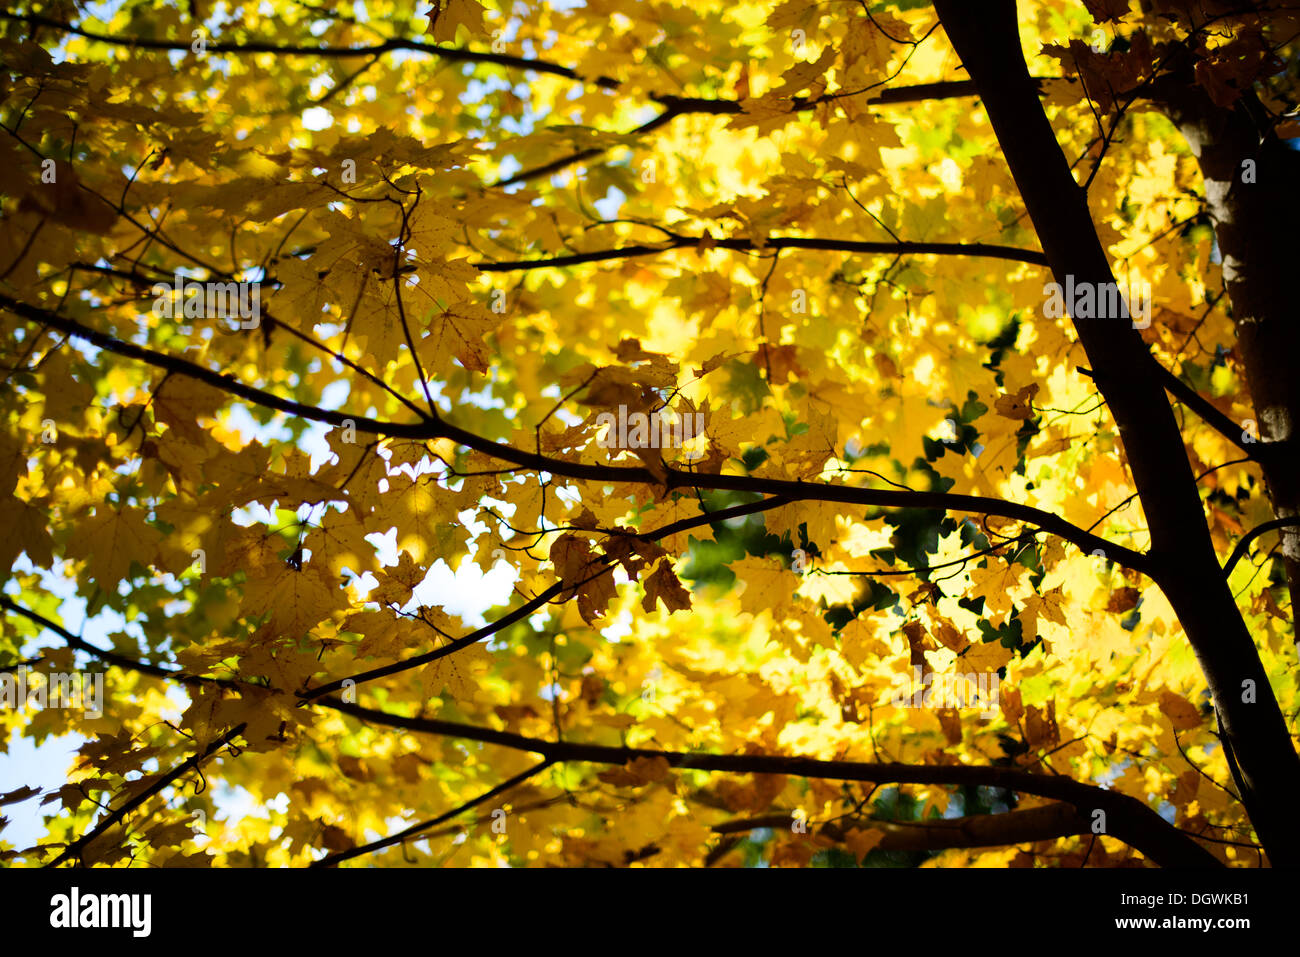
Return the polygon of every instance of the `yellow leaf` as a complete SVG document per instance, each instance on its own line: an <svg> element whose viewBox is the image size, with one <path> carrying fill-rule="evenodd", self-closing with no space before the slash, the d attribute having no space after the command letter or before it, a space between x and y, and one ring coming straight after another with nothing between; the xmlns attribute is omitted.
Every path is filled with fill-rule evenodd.
<svg viewBox="0 0 1300 957"><path fill-rule="evenodd" d="M65 547L67 556L84 560L87 577L104 589L115 591L120 582L127 579L129 566L133 560L147 569L156 559L162 536L156 529L146 523L144 510L135 508L115 509L105 505L97 509L94 517L79 525Z"/></svg>
<svg viewBox="0 0 1300 957"><path fill-rule="evenodd" d="M780 618L790 606L799 582L799 577L775 560L759 558L747 558L731 563L730 567L739 582L744 582L744 590L739 597L742 610L756 615L769 610L775 618Z"/></svg>
<svg viewBox="0 0 1300 957"><path fill-rule="evenodd" d="M669 560L662 560L653 573L644 580L645 595L641 606L648 612L653 611L658 601L662 601L669 614L679 610L689 610L691 606L691 595L680 583Z"/></svg>
<svg viewBox="0 0 1300 957"><path fill-rule="evenodd" d="M471 34L480 35L484 33L482 20L484 12L484 7L475 0L432 0L432 9L428 11L429 25L426 32L431 33L435 41L441 43L449 43L455 41L457 28L463 24Z"/></svg>
<svg viewBox="0 0 1300 957"><path fill-rule="evenodd" d="M1203 719L1199 711L1190 701L1171 691L1165 690L1159 695L1159 707L1161 712L1170 719L1175 730L1189 730L1201 727L1203 723Z"/></svg>
<svg viewBox="0 0 1300 957"><path fill-rule="evenodd" d="M971 644L960 656L959 663L964 672L987 673L991 674L1011 661L1015 653L997 641Z"/></svg>
<svg viewBox="0 0 1300 957"><path fill-rule="evenodd" d="M267 625L273 633L295 639L301 637L312 627L344 604L343 593L323 576L319 568L313 563L305 565L299 570L284 561L250 576L244 588L244 609L247 615L256 616L271 612Z"/></svg>
<svg viewBox="0 0 1300 957"><path fill-rule="evenodd" d="M883 830L876 828L863 829L852 828L845 834L844 842L852 854L861 863L871 851L875 849L886 836Z"/></svg>

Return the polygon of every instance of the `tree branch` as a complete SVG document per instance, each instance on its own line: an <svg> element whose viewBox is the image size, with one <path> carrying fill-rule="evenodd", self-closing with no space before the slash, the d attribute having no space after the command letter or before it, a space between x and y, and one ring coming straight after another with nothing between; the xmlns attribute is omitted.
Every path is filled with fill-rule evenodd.
<svg viewBox="0 0 1300 957"><path fill-rule="evenodd" d="M89 844L102 835L131 811L161 791L182 775L193 769L244 731L247 723L241 723L162 777L147 788L112 812L96 827L71 843L53 860L45 867L56 867L70 856L80 855Z"/></svg>
<svg viewBox="0 0 1300 957"><path fill-rule="evenodd" d="M98 647L73 634L64 627L40 614L14 602L6 596L0 595L0 607L24 617L62 637L69 647L89 654L112 665L156 677L178 681L184 684L208 684L236 689L241 683L235 680L197 676L178 669L170 669L145 662Z"/></svg>
<svg viewBox="0 0 1300 957"><path fill-rule="evenodd" d="M543 754L544 762L452 811L365 846L316 862L315 866L329 865L390 845L443 822L509 788L553 763L573 761L621 765L637 757L665 757L673 767L758 774L795 774L806 777L891 783L987 785L1055 799L1073 807L1077 816L1098 809L1118 815L1120 827L1108 832L1165 866L1221 866L1218 861L1136 799L1068 779L1000 768L971 766L912 766L901 764L870 764L775 756L691 754L544 741L507 732L427 718L412 718L349 703L337 697L323 697L324 688L315 690L306 703L326 707L381 725L462 738ZM0 604L49 628L84 650L125 668L191 683L236 684L231 682L174 672L89 645L47 618L3 598ZM192 758L122 808L91 833L69 846L50 866L54 866L95 839L120 818L244 730L242 723L202 754ZM942 839L951 842L928 847L988 846L1015 841L992 840L999 828L972 822L967 828L953 823ZM1016 840L1038 840L1068 835L1064 832ZM1065 820L1066 811L1056 811L1058 824ZM1083 832L1090 829L1091 817L1083 821ZM951 840L984 841L988 843L955 843ZM725 517L720 511L709 516L715 520ZM751 827L772 826L752 822Z"/></svg>
<svg viewBox="0 0 1300 957"><path fill-rule="evenodd" d="M491 188L502 188L557 172L575 163L598 156L605 152L606 148L590 148L576 151L546 164L522 171L492 184ZM662 113L624 135L631 136L640 135L651 132L663 126L682 113L678 110L670 107Z"/></svg>
<svg viewBox="0 0 1300 957"><path fill-rule="evenodd" d="M453 62L483 63L553 75L580 82L588 82L607 90L617 90L623 84L609 77L585 78L573 69L547 60L475 51L401 38L390 38L382 43L364 47L278 44L261 41L207 43L206 50L213 53L299 55L323 58L378 57L395 50L437 56ZM664 112L627 135L650 132L680 116L689 114L736 115L745 112L741 100L653 94L648 98L666 108ZM111 45L166 52L190 52L191 42L126 37L87 31L75 25L36 14L16 14L0 12L0 18L56 29ZM865 100L866 105L890 105L975 96L979 95L973 81L934 82L885 89ZM559 171L574 163L600 155L605 149L586 149L522 172L492 184L495 189ZM816 97L791 97L791 112L802 112L855 94L845 90ZM1047 82L1077 82L1071 77L1035 77L1040 93Z"/></svg>
<svg viewBox="0 0 1300 957"><path fill-rule="evenodd" d="M1039 807L1013 810L1005 813L915 821L892 821L867 818L852 822L852 827L882 831L885 835L875 849L885 851L936 851L949 849L1004 846L1037 842L1091 833L1091 821L1070 803L1054 803ZM711 828L717 834L741 833L758 828L789 830L795 820L788 812L731 820ZM810 832L814 827L817 834L837 842L843 840L849 827L837 820L817 826L809 822Z"/></svg>
<svg viewBox="0 0 1300 957"><path fill-rule="evenodd" d="M1267 521L1254 528L1238 541L1224 567L1223 572L1225 578L1229 577L1235 566L1246 553L1251 543L1260 536L1274 530L1283 528L1300 526L1300 517L1282 517Z"/></svg>
<svg viewBox="0 0 1300 957"><path fill-rule="evenodd" d="M307 56L329 59L375 56L398 50L433 55L455 62L483 63L553 75L581 82L588 81L574 70L552 62L500 53L484 53L448 46L395 37L376 45L356 47L333 47L316 44L306 45L284 44L261 41L232 42L208 41L204 49L209 53L255 54L271 54L283 56ZM98 33L37 14L21 14L0 12L0 19L22 22L35 26L43 26L111 45L166 52L191 52L191 40L159 40ZM617 82L606 77L589 80L598 86L611 89L618 86Z"/></svg>
<svg viewBox="0 0 1300 957"><path fill-rule="evenodd" d="M573 587L558 582L532 599L498 619L446 645L407 659L330 682L299 694L300 701L304 704L339 690L349 681L357 685L412 669L450 655L463 648L488 638L514 623L527 617L550 601ZM775 496L758 502L739 505L693 518L685 519L635 537L647 541L655 541L702 525L772 509L789 503L788 499ZM597 560L606 566L599 574L610 572L615 566L609 558L603 556Z"/></svg>
<svg viewBox="0 0 1300 957"><path fill-rule="evenodd" d="M1152 357L1152 364L1158 371L1162 386L1172 395L1193 411L1204 422L1213 428L1253 459L1258 460L1267 447L1259 443L1248 443L1243 438L1244 429L1174 373Z"/></svg>
<svg viewBox="0 0 1300 957"><path fill-rule="evenodd" d="M706 474L666 467L661 476L647 468L578 463L526 451L479 436L434 417L422 422L404 423L386 422L355 414L319 408L276 396L245 384L226 374L104 334L72 319L0 294L0 306L26 319L54 327L105 350L205 382L248 401L295 416L340 427L350 424L359 432L390 437L424 440L443 438L525 468L588 481L656 485L667 491L684 488L740 491L779 496L794 501L822 501L874 507L905 507L1001 516L1030 524L1071 542L1087 552L1101 551L1108 559L1152 576L1156 569L1148 556L1083 530L1059 516L1028 505L972 495L867 488L826 483L762 478L748 475Z"/></svg>
<svg viewBox="0 0 1300 957"><path fill-rule="evenodd" d="M587 78L571 68L550 61L501 53L479 52L451 46L395 37L376 45L356 47L284 44L261 41L227 42L215 41L206 43L205 48L209 53L268 54L287 56L309 56L328 59L378 56L395 51L432 55L455 62L483 63L557 76L611 90L618 89L622 83L609 77ZM99 33L35 13L20 14L0 11L0 18L54 29L110 45L163 52L191 52L192 41L150 39ZM899 104L979 95L974 83L968 80L936 82L884 89L866 101L870 104ZM665 94L650 96L675 117L689 113L731 115L744 112L740 100L700 98ZM825 102L844 97L843 92L816 98L792 97L793 108L798 111L811 109ZM1076 82L1071 77L1043 77L1034 79L1041 86L1049 82Z"/></svg>
<svg viewBox="0 0 1300 957"><path fill-rule="evenodd" d="M743 113L743 104L738 100L667 95L651 95L653 101L665 107L665 111L625 135L637 135L652 132L680 116L691 114L722 115L737 115ZM949 81L888 88L864 101L869 105L890 105L964 97L978 95L970 81ZM575 152L538 167L526 170L493 184L493 188L500 188L556 172L578 162L601 155L606 149L592 148ZM794 97L791 101L791 112L801 112L843 97L843 92L816 98Z"/></svg>
<svg viewBox="0 0 1300 957"><path fill-rule="evenodd" d="M695 236L678 236L673 239L653 244L636 244L616 248L590 251L534 260L504 261L486 261L474 263L475 267L485 272L506 272L548 268L558 268L599 261L655 255L669 250L718 248L736 251L754 251L798 249L850 252L886 256L919 255L950 255L999 259L1045 266L1047 261L1043 252L1004 245L976 243L910 242L878 242L799 237L769 237L760 246L750 239Z"/></svg>
<svg viewBox="0 0 1300 957"><path fill-rule="evenodd" d="M411 826L395 834L326 857L312 863L309 867L321 867L334 866L347 860L370 853L401 842L414 835L443 823L515 787L554 764L552 759L548 758L501 783L476 797L434 818Z"/></svg>
<svg viewBox="0 0 1300 957"><path fill-rule="evenodd" d="M429 718L407 717L354 704L332 697L315 701L366 722L475 741L538 754L553 762L582 762L621 766L636 758L663 758L673 768L736 773L777 774L834 780L931 785L982 785L1033 794L1068 803L1091 821L1096 810L1105 811L1106 833L1135 848L1162 866L1206 868L1224 866L1211 854L1137 799L1061 776L1040 775L1005 768L962 765L915 765L824 760L793 756L692 753L550 741L492 729Z"/></svg>

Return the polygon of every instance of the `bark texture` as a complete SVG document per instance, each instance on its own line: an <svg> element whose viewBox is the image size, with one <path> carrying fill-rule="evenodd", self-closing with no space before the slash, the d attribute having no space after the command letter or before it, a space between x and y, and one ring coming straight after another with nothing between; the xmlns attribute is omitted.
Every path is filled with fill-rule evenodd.
<svg viewBox="0 0 1300 957"><path fill-rule="evenodd" d="M1197 159L1204 180L1207 204L1222 258L1223 275L1237 338L1237 348L1255 409L1255 429L1259 440L1249 449L1262 465L1276 519L1296 521L1300 518L1300 323L1295 307L1294 273L1300 265L1300 155L1277 139L1270 119L1249 90L1230 109L1216 105L1200 87L1193 84L1191 64L1174 56L1179 69L1158 81L1150 97L1177 125ZM1281 547L1294 609L1295 597L1300 594L1300 524L1280 529Z"/></svg>

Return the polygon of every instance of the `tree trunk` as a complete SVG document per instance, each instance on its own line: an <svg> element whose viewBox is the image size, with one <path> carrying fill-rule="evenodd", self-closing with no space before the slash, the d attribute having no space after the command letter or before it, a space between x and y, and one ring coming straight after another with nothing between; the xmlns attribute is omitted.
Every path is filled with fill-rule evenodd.
<svg viewBox="0 0 1300 957"><path fill-rule="evenodd" d="M1237 345L1255 410L1258 442L1251 450L1262 466L1276 519L1300 520L1300 324L1294 316L1294 271L1300 262L1300 155L1278 140L1253 93L1247 91L1232 109L1217 106L1201 88L1193 84L1190 64L1184 64L1179 72L1158 82L1151 98L1178 126L1198 161L1222 259L1223 274L1237 337ZM1300 527L1281 528L1281 549L1291 594L1293 621L1296 596L1300 595Z"/></svg>
<svg viewBox="0 0 1300 957"><path fill-rule="evenodd" d="M1257 653L1220 569L1179 428L1144 344L1128 318L1074 318L1074 324L1092 367L1094 378L1118 426L1152 536L1152 576L1169 599L1197 655L1222 719L1223 733L1240 766L1244 804L1274 866L1300 866L1300 830L1292 821L1294 797L1300 793L1300 763ZM1103 285L1115 281L1091 219L1083 189L1075 181L1041 105L1020 46L1015 0L934 0L942 24L976 86L1057 281Z"/></svg>

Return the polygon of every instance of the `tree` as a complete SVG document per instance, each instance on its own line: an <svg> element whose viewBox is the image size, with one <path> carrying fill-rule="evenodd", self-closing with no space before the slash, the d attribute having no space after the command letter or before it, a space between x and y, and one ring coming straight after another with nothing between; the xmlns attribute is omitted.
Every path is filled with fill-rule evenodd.
<svg viewBox="0 0 1300 957"><path fill-rule="evenodd" d="M1296 652L1290 600L1300 578L1300 388L1286 277L1297 257L1297 15L1284 3L1149 0L569 5L283 3L181 12L148 0L120 4L102 21L62 0L0 14L5 166L0 272L6 386L0 400L6 686L46 689L5 716L25 736L86 736L37 847L0 850L22 864L663 864L1284 866L1299 863ZM103 710L52 706L80 670L106 673ZM479 624L457 591L486 575L512 590ZM243 794L247 817L212 797L218 784ZM65 624L82 606L100 641Z"/></svg>

